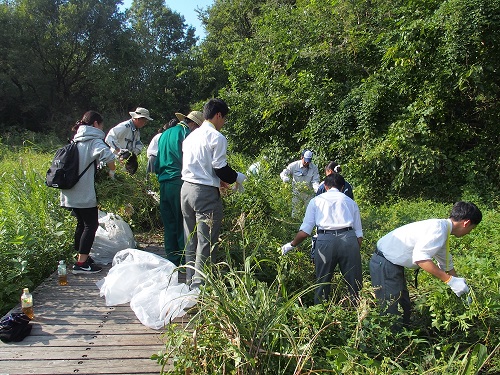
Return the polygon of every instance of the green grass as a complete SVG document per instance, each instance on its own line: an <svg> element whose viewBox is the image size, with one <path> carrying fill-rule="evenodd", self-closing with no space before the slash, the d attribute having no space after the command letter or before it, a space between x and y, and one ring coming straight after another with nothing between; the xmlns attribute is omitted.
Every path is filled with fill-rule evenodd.
<svg viewBox="0 0 500 375"><path fill-rule="evenodd" d="M368 261L378 238L398 226L417 220L448 215L453 202L437 202L420 200L404 201L397 200L382 206L368 206L359 198L365 236L362 249L364 284L360 306L352 307L345 298L346 292L339 274L334 277L335 291L330 303L313 306L314 270L309 258L309 241L283 258L278 247L292 239L300 225L300 220L290 218L291 188L279 180L277 173L264 165L260 176L249 176L244 194L228 192L223 197L225 215L218 258L220 263L206 270L207 282L187 331L168 325L165 337L165 355L152 356L161 365L171 356L174 360L173 374L186 374L186 368L197 374L470 374L495 374L500 372L499 337L500 318L499 265L500 215L496 207L479 204L484 216L483 222L469 235L451 242L455 265L460 275L465 276L472 289L470 305L455 296L447 286L424 272L419 273L419 290L412 288L413 274L408 274L411 295L415 310L412 317L413 328L395 334L390 329L392 317L380 316L369 282ZM43 147L30 145L14 148L0 144L0 308L2 314L17 303L23 287L34 287L55 270L59 259L73 260L72 237L76 220L59 207L59 190L45 187L43 178L58 145L47 142ZM119 214L130 223L135 233L162 231L157 204L146 190L159 191L155 177L146 183L144 170L145 156L141 155L139 174L130 177L119 168L116 181L99 174L96 183L101 209ZM236 155L230 162L237 170L245 171L251 161Z"/></svg>

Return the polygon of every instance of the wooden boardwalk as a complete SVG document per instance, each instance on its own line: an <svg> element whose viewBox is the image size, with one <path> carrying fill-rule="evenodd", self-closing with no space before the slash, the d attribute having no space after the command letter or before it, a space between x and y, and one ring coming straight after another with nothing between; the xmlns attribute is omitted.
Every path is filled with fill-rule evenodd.
<svg viewBox="0 0 500 375"><path fill-rule="evenodd" d="M52 275L33 291L35 318L31 323L33 327L30 335L20 342L4 343L0 341L0 375L29 374L159 374L162 367L149 357L162 350L162 331L153 330L141 324L128 304L111 307L106 306L104 298L99 296L99 291L95 283L106 275L110 265L104 267L102 272L92 275L68 275L68 286L58 286L56 274ZM163 248L148 246L144 250L162 255ZM185 323L181 317L178 322Z"/></svg>

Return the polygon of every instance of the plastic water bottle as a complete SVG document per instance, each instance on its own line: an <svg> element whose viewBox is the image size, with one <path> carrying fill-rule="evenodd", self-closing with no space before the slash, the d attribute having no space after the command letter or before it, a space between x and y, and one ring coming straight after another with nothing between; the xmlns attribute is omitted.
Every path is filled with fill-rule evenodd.
<svg viewBox="0 0 500 375"><path fill-rule="evenodd" d="M28 288L24 288L23 290L23 294L21 296L21 304L22 312L27 315L30 319L33 319L34 317L33 302L33 298L31 293L30 293Z"/></svg>
<svg viewBox="0 0 500 375"><path fill-rule="evenodd" d="M60 260L59 262L58 269L58 281L59 285L65 286L63 285L68 285L67 278L67 268L64 260Z"/></svg>

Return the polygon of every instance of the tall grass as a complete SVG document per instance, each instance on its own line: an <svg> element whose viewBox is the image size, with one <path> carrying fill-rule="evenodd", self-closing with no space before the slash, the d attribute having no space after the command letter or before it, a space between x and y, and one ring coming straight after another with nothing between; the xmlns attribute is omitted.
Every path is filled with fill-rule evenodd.
<svg viewBox="0 0 500 375"><path fill-rule="evenodd" d="M57 268L58 260L65 259L68 264L72 264L76 253L73 247L73 237L76 221L69 212L59 206L59 190L46 187L44 183L46 171L49 167L56 148L63 146L50 137L42 138L36 144L30 135L13 133L8 135L8 140L16 144L8 146L0 142L0 314L4 314L18 302L23 287L33 288ZM145 170L139 171L137 175L131 176L125 173L123 167L119 164L116 180L110 180L106 173L99 173L96 180L99 207L102 211L117 213L127 220L134 230L140 232L160 227L157 201L148 193L145 183ZM154 188L156 181L152 178L149 188Z"/></svg>
<svg viewBox="0 0 500 375"><path fill-rule="evenodd" d="M33 287L46 277L48 270L55 270L58 259L67 259L71 256L70 245L71 239L70 228L62 224L67 220L68 213L58 207L58 191L45 187L42 172L49 166L47 161L51 159L50 155L34 152L29 148L23 148L15 153L2 146L0 174L0 276L1 283L0 294L0 311L4 312L17 302L22 287Z"/></svg>
<svg viewBox="0 0 500 375"><path fill-rule="evenodd" d="M335 286L331 302L313 306L314 273L307 242L283 258L278 247L293 238L301 222L290 217L291 189L279 180L277 173L263 163L260 175L250 175L243 194L228 192L223 196L225 211L218 258L220 263L206 270L206 282L188 328L183 331L168 325L165 340L165 354L153 357L162 365L171 357L175 364L171 373L245 374L495 374L500 372L499 338L500 316L499 264L500 215L496 207L480 204L484 217L483 222L469 235L451 242L455 266L472 287L471 303L455 296L447 286L424 272L419 273L419 290L413 289L413 277L409 272L408 282L414 306L411 328L397 333L391 331L391 317L380 315L369 283L368 262L378 238L398 226L417 220L448 215L453 202L397 201L380 207L367 206L360 200L364 232L362 252L364 283L360 304L356 307L349 305L341 276L336 272L333 282ZM56 269L57 259L73 259L72 239L75 222L68 212L59 207L59 191L45 187L44 177L53 155L51 148L27 146L13 148L0 144L0 311L5 312L17 302L22 287L33 287ZM130 177L120 168L114 181L103 175L98 176L97 187L101 210L121 214L132 226L135 232L160 228L156 202L147 190L157 190L157 181L151 178L147 184L143 170ZM243 171L250 162L236 155L230 164Z"/></svg>
<svg viewBox="0 0 500 375"><path fill-rule="evenodd" d="M347 301L343 282L337 271L333 281L335 291L330 303L313 306L314 270L310 261L308 243L282 258L278 247L292 238L301 224L290 218L289 190L266 168L261 175L248 177L245 194L229 194L224 195L225 213L218 265L206 269L206 283L188 326L183 331L178 327L166 326L165 354L152 357L163 365L170 360L175 368L165 372L173 374L419 374L497 374L500 370L499 348L500 298L498 271L500 215L494 207L481 206L485 220L468 236L450 241L457 271L467 279L472 291L472 302L459 298L443 283L424 272L420 273L418 290L413 287L413 273L408 271L408 283L414 306L411 327L398 332L392 331L393 317L380 315L369 280L368 263L378 238L400 225L421 219L447 217L453 204L419 200L411 201L398 201L379 207L365 206L360 201L364 231L362 253L364 284L359 305L355 309ZM240 160L233 161L239 170L245 170Z"/></svg>

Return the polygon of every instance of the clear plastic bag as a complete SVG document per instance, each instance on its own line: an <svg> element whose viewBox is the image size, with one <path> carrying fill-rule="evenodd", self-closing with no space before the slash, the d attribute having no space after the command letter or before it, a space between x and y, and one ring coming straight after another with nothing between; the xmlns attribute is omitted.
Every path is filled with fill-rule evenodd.
<svg viewBox="0 0 500 375"><path fill-rule="evenodd" d="M105 297L107 306L111 306L130 302L130 306L142 324L154 329L160 329L177 317L183 316L186 309L196 305L199 289L190 290L186 284L178 282L177 267L171 262L157 255L136 249L125 249L117 253L113 260L113 265L105 278L96 283L100 290L100 295Z"/></svg>
<svg viewBox="0 0 500 375"><path fill-rule="evenodd" d="M136 247L136 242L132 231L130 227L119 215L112 213L106 213L99 210L99 224L91 251L91 254L93 258L97 263L106 265L110 263L117 252L124 249Z"/></svg>

